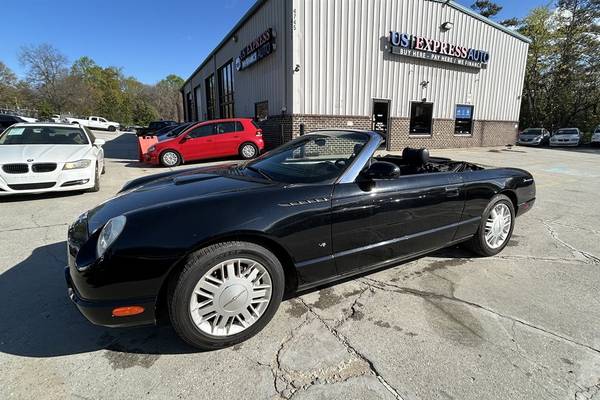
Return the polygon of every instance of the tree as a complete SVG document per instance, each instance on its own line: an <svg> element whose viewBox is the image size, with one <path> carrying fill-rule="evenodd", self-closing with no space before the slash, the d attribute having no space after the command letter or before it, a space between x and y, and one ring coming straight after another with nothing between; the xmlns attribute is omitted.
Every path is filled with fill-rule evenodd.
<svg viewBox="0 0 600 400"><path fill-rule="evenodd" d="M183 85L184 81L181 77L171 74L164 79L158 82L155 87L155 93L153 97L153 103L160 116L164 119L175 120L181 120L182 108L181 102L180 89Z"/></svg>
<svg viewBox="0 0 600 400"><path fill-rule="evenodd" d="M521 24L521 20L517 19L519 18L510 18L500 21L499 23L504 26L513 28L518 26Z"/></svg>
<svg viewBox="0 0 600 400"><path fill-rule="evenodd" d="M28 46L22 47L19 56L19 60L22 65L27 68L27 80L39 93L41 102L45 102L57 112L62 110L68 96L64 89L67 88L64 81L68 74L67 63L67 59L62 53L52 46L48 44L42 44L38 46Z"/></svg>
<svg viewBox="0 0 600 400"><path fill-rule="evenodd" d="M12 103L16 90L15 86L17 82L16 76L4 63L0 61L0 105L7 105Z"/></svg>
<svg viewBox="0 0 600 400"><path fill-rule="evenodd" d="M490 0L476 0L471 6L472 9L476 11L483 16L488 18L492 17L496 15L501 11L503 7L495 3Z"/></svg>

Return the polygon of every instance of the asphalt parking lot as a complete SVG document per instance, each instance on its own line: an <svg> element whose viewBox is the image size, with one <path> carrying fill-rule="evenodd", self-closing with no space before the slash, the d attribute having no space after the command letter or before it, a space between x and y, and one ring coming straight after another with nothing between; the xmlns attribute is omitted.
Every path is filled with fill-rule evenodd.
<svg viewBox="0 0 600 400"><path fill-rule="evenodd" d="M487 148L435 151L431 153L484 164L521 167L534 173L539 197L533 210L517 220L513 239L499 256L481 259L457 247L284 302L273 320L261 333L245 343L221 351L201 353L181 343L169 326L115 330L91 326L67 299L63 271L66 260L66 228L79 214L112 196L129 179L162 170L136 163L135 135L102 133L97 136L106 139L107 170L99 193L21 197L0 200L0 399L103 399L107 398L182 399L479 399L600 399L600 149L575 149Z"/></svg>

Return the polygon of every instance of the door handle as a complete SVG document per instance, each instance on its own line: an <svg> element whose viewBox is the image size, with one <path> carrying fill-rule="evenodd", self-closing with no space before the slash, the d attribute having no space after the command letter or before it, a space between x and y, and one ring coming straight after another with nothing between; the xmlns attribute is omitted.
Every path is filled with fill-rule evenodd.
<svg viewBox="0 0 600 400"><path fill-rule="evenodd" d="M446 196L449 197L458 197L460 194L459 188L457 187L447 187L445 188Z"/></svg>

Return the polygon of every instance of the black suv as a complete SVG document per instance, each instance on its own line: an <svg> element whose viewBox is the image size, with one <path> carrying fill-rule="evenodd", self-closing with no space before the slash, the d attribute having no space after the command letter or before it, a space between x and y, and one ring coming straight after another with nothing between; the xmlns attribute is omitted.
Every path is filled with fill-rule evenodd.
<svg viewBox="0 0 600 400"><path fill-rule="evenodd" d="M155 121L151 122L147 128L141 128L136 130L137 136L145 136L154 135L158 131L168 126L174 125L178 125L177 121L167 120L162 120L160 121Z"/></svg>
<svg viewBox="0 0 600 400"><path fill-rule="evenodd" d="M17 123L28 122L17 116L5 114L0 114L0 133L12 125Z"/></svg>

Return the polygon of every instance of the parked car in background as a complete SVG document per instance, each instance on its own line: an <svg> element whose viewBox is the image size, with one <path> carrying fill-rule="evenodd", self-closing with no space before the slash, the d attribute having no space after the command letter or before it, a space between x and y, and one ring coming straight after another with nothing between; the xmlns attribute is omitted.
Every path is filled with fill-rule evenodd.
<svg viewBox="0 0 600 400"><path fill-rule="evenodd" d="M148 127L144 128L140 128L136 129L136 134L139 136L147 136L154 135L156 132L165 127L170 126L178 125L178 122L170 120L161 120L159 121L154 121L150 123Z"/></svg>
<svg viewBox="0 0 600 400"><path fill-rule="evenodd" d="M550 132L544 128L527 128L519 134L517 144L522 145L539 146L548 145L550 138Z"/></svg>
<svg viewBox="0 0 600 400"><path fill-rule="evenodd" d="M104 140L96 139L88 128L70 124L40 123L18 123L5 130L0 136L0 196L14 194L35 193L79 190L98 191L100 187L100 174L104 172L104 153L102 147Z"/></svg>
<svg viewBox="0 0 600 400"><path fill-rule="evenodd" d="M91 129L102 130L107 130L113 132L117 131L120 127L120 124L116 122L110 121L104 118L96 116L91 116L82 119L78 118L67 118L67 123L77 124L87 127Z"/></svg>
<svg viewBox="0 0 600 400"><path fill-rule="evenodd" d="M26 122L33 123L38 122L38 120L37 118L29 117L21 115L18 115L19 119L20 118Z"/></svg>
<svg viewBox="0 0 600 400"><path fill-rule="evenodd" d="M171 126L163 128L162 130L156 133L157 140L160 141L168 140L175 137L179 136L195 123L189 122L190 123L185 123Z"/></svg>
<svg viewBox="0 0 600 400"><path fill-rule="evenodd" d="M14 115L4 114L0 114L0 133L1 133L6 129L12 125L19 123L27 122L21 117L19 117Z"/></svg>
<svg viewBox="0 0 600 400"><path fill-rule="evenodd" d="M591 141L590 142L591 146L600 146L600 124L594 131L591 137Z"/></svg>
<svg viewBox="0 0 600 400"><path fill-rule="evenodd" d="M158 142L148 148L144 157L144 161L168 167L173 167L185 162L206 159L238 155L245 159L251 159L257 157L264 148L264 142L262 136L262 130L256 126L253 120L248 118L216 120L198 123L192 125L178 136Z"/></svg>
<svg viewBox="0 0 600 400"><path fill-rule="evenodd" d="M559 146L577 146L581 145L582 135L578 128L561 128L552 135L550 139L550 146L556 147Z"/></svg>
<svg viewBox="0 0 600 400"><path fill-rule="evenodd" d="M310 289L398 263L461 242L481 256L493 256L501 252L510 241L516 218L531 209L537 197L534 179L526 170L511 168L490 168L445 158L430 158L427 149L405 149L402 156L375 156L375 152L386 142L384 137L372 131L324 130L304 135L252 161L178 171L142 177L127 183L116 197L81 215L69 228L66 276L69 297L90 322L106 326L130 326L156 323L160 315L168 315L177 334L189 344L208 351L238 344L259 332L276 312L282 299Z"/></svg>

